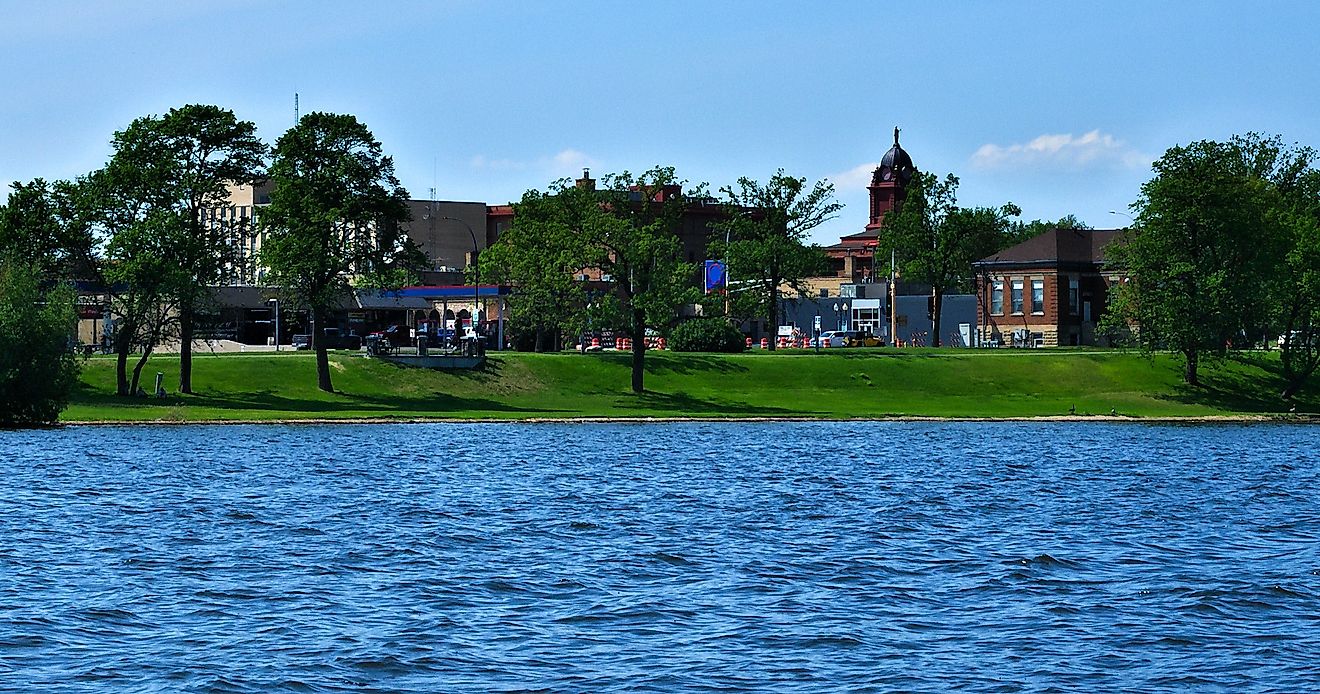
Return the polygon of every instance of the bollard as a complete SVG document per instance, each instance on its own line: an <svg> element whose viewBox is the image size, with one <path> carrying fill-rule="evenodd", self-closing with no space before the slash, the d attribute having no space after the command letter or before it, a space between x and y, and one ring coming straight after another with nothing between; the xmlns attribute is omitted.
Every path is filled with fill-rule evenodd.
<svg viewBox="0 0 1320 694"><path fill-rule="evenodd" d="M601 345L600 338L598 337L592 337L591 349L600 349Z"/></svg>
<svg viewBox="0 0 1320 694"><path fill-rule="evenodd" d="M658 341L658 350L667 350L667 342L665 337L660 337Z"/></svg>
<svg viewBox="0 0 1320 694"><path fill-rule="evenodd" d="M751 337L747 337L745 341L746 350L747 349L751 350L753 346L753 342Z"/></svg>
<svg viewBox="0 0 1320 694"><path fill-rule="evenodd" d="M762 337L760 343L760 348L764 350L769 348L769 341L767 337Z"/></svg>

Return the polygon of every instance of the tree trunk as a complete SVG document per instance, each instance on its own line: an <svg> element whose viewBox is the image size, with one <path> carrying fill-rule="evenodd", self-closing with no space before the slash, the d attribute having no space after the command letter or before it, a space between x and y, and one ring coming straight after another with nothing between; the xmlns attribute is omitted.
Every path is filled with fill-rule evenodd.
<svg viewBox="0 0 1320 694"><path fill-rule="evenodd" d="M768 349L772 351L776 349L776 345L778 336L778 325L777 286L772 277L772 282L769 288L768 295L768 300L767 321L766 326L768 342Z"/></svg>
<svg viewBox="0 0 1320 694"><path fill-rule="evenodd" d="M312 309L314 330L312 336L312 340L315 353L318 383L318 388L325 392L334 393L333 389L327 351L324 336L324 311L318 307ZM315 334L317 329L322 330L322 334Z"/></svg>
<svg viewBox="0 0 1320 694"><path fill-rule="evenodd" d="M192 394L191 384L193 327L194 310L190 302L183 302L180 307L179 315L180 353L179 392L185 394Z"/></svg>
<svg viewBox="0 0 1320 694"><path fill-rule="evenodd" d="M136 395L140 388L140 378L143 367L145 366L153 350L149 347L144 349L142 355L138 360L133 368L130 389L131 393Z"/></svg>
<svg viewBox="0 0 1320 694"><path fill-rule="evenodd" d="M1189 351L1184 353L1186 361L1184 376L1185 383L1194 386L1199 386L1198 367L1199 352L1195 351Z"/></svg>
<svg viewBox="0 0 1320 694"><path fill-rule="evenodd" d="M632 389L634 393L644 393L644 385L643 381L644 371L645 337L645 315L643 310L634 307L633 312L632 374Z"/></svg>
<svg viewBox="0 0 1320 694"><path fill-rule="evenodd" d="M131 336L135 329L130 321L121 320L114 336L114 344L117 357L116 362L116 372L117 396L129 396L133 394L130 388L127 372L127 364L128 356L131 350Z"/></svg>
<svg viewBox="0 0 1320 694"><path fill-rule="evenodd" d="M129 384L127 376L127 362L128 354L127 345L121 343L120 339L116 338L115 345L117 357L116 362L116 373L117 395L122 396L126 396L130 395Z"/></svg>
<svg viewBox="0 0 1320 694"><path fill-rule="evenodd" d="M932 289L932 334L931 347L942 347L941 336L942 292L938 289Z"/></svg>

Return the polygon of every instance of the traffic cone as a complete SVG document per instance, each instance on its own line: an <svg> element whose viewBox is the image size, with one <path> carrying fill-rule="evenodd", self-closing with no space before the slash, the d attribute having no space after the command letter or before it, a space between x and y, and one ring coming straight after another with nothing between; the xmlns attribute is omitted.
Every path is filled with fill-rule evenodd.
<svg viewBox="0 0 1320 694"><path fill-rule="evenodd" d="M747 337L745 341L746 350L747 349L752 349L753 343L752 339L751 337Z"/></svg>
<svg viewBox="0 0 1320 694"><path fill-rule="evenodd" d="M601 345L599 337L592 337L592 349L600 349Z"/></svg>
<svg viewBox="0 0 1320 694"><path fill-rule="evenodd" d="M769 348L769 342L767 337L762 337L760 343L760 348L764 350Z"/></svg>
<svg viewBox="0 0 1320 694"><path fill-rule="evenodd" d="M667 350L667 345L666 338L660 337L658 341L658 350Z"/></svg>

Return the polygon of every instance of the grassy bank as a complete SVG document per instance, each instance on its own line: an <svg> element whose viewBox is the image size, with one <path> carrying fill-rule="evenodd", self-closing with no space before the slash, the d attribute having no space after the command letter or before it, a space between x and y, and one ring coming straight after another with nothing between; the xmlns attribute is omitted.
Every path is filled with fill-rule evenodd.
<svg viewBox="0 0 1320 694"><path fill-rule="evenodd" d="M1134 354L1103 351L1061 351L850 350L817 355L809 352L733 355L651 353L647 358L646 393L636 396L629 391L629 356L621 354L498 354L479 372L445 372L411 369L349 354L332 356L336 394L316 390L313 358L308 353L199 355L194 360L195 395L162 398L119 398L114 395L114 361L97 357L85 363L81 384L63 418L67 421L339 419L344 418L424 418L507 419L598 417L806 417L835 418L905 416L974 417L1021 417L1067 415L1072 407L1078 415L1118 414L1139 417L1184 417L1280 413L1286 409L1278 399L1277 356L1259 353L1213 366L1203 373L1207 386L1193 389L1181 385L1179 365L1171 356L1149 360ZM148 389L157 371L164 372L167 389L177 383L177 356L154 357L143 373ZM1314 394L1299 401L1298 411L1320 411Z"/></svg>

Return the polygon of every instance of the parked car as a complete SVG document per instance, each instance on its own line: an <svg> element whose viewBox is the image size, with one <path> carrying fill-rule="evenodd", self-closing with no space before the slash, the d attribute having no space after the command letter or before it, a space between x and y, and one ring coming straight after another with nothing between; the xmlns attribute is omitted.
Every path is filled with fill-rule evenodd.
<svg viewBox="0 0 1320 694"><path fill-rule="evenodd" d="M403 347L413 345L413 338L412 329L405 325L395 324L387 327L383 330L371 334L378 335L384 340L394 347Z"/></svg>
<svg viewBox="0 0 1320 694"><path fill-rule="evenodd" d="M846 346L846 331L825 331L820 334L819 338L812 338L809 343L812 348L817 346L831 348L842 347Z"/></svg>
<svg viewBox="0 0 1320 694"><path fill-rule="evenodd" d="M849 347L877 347L884 346L884 341L874 335L868 330L861 330L859 331L847 331L844 333L845 337L845 345Z"/></svg>

